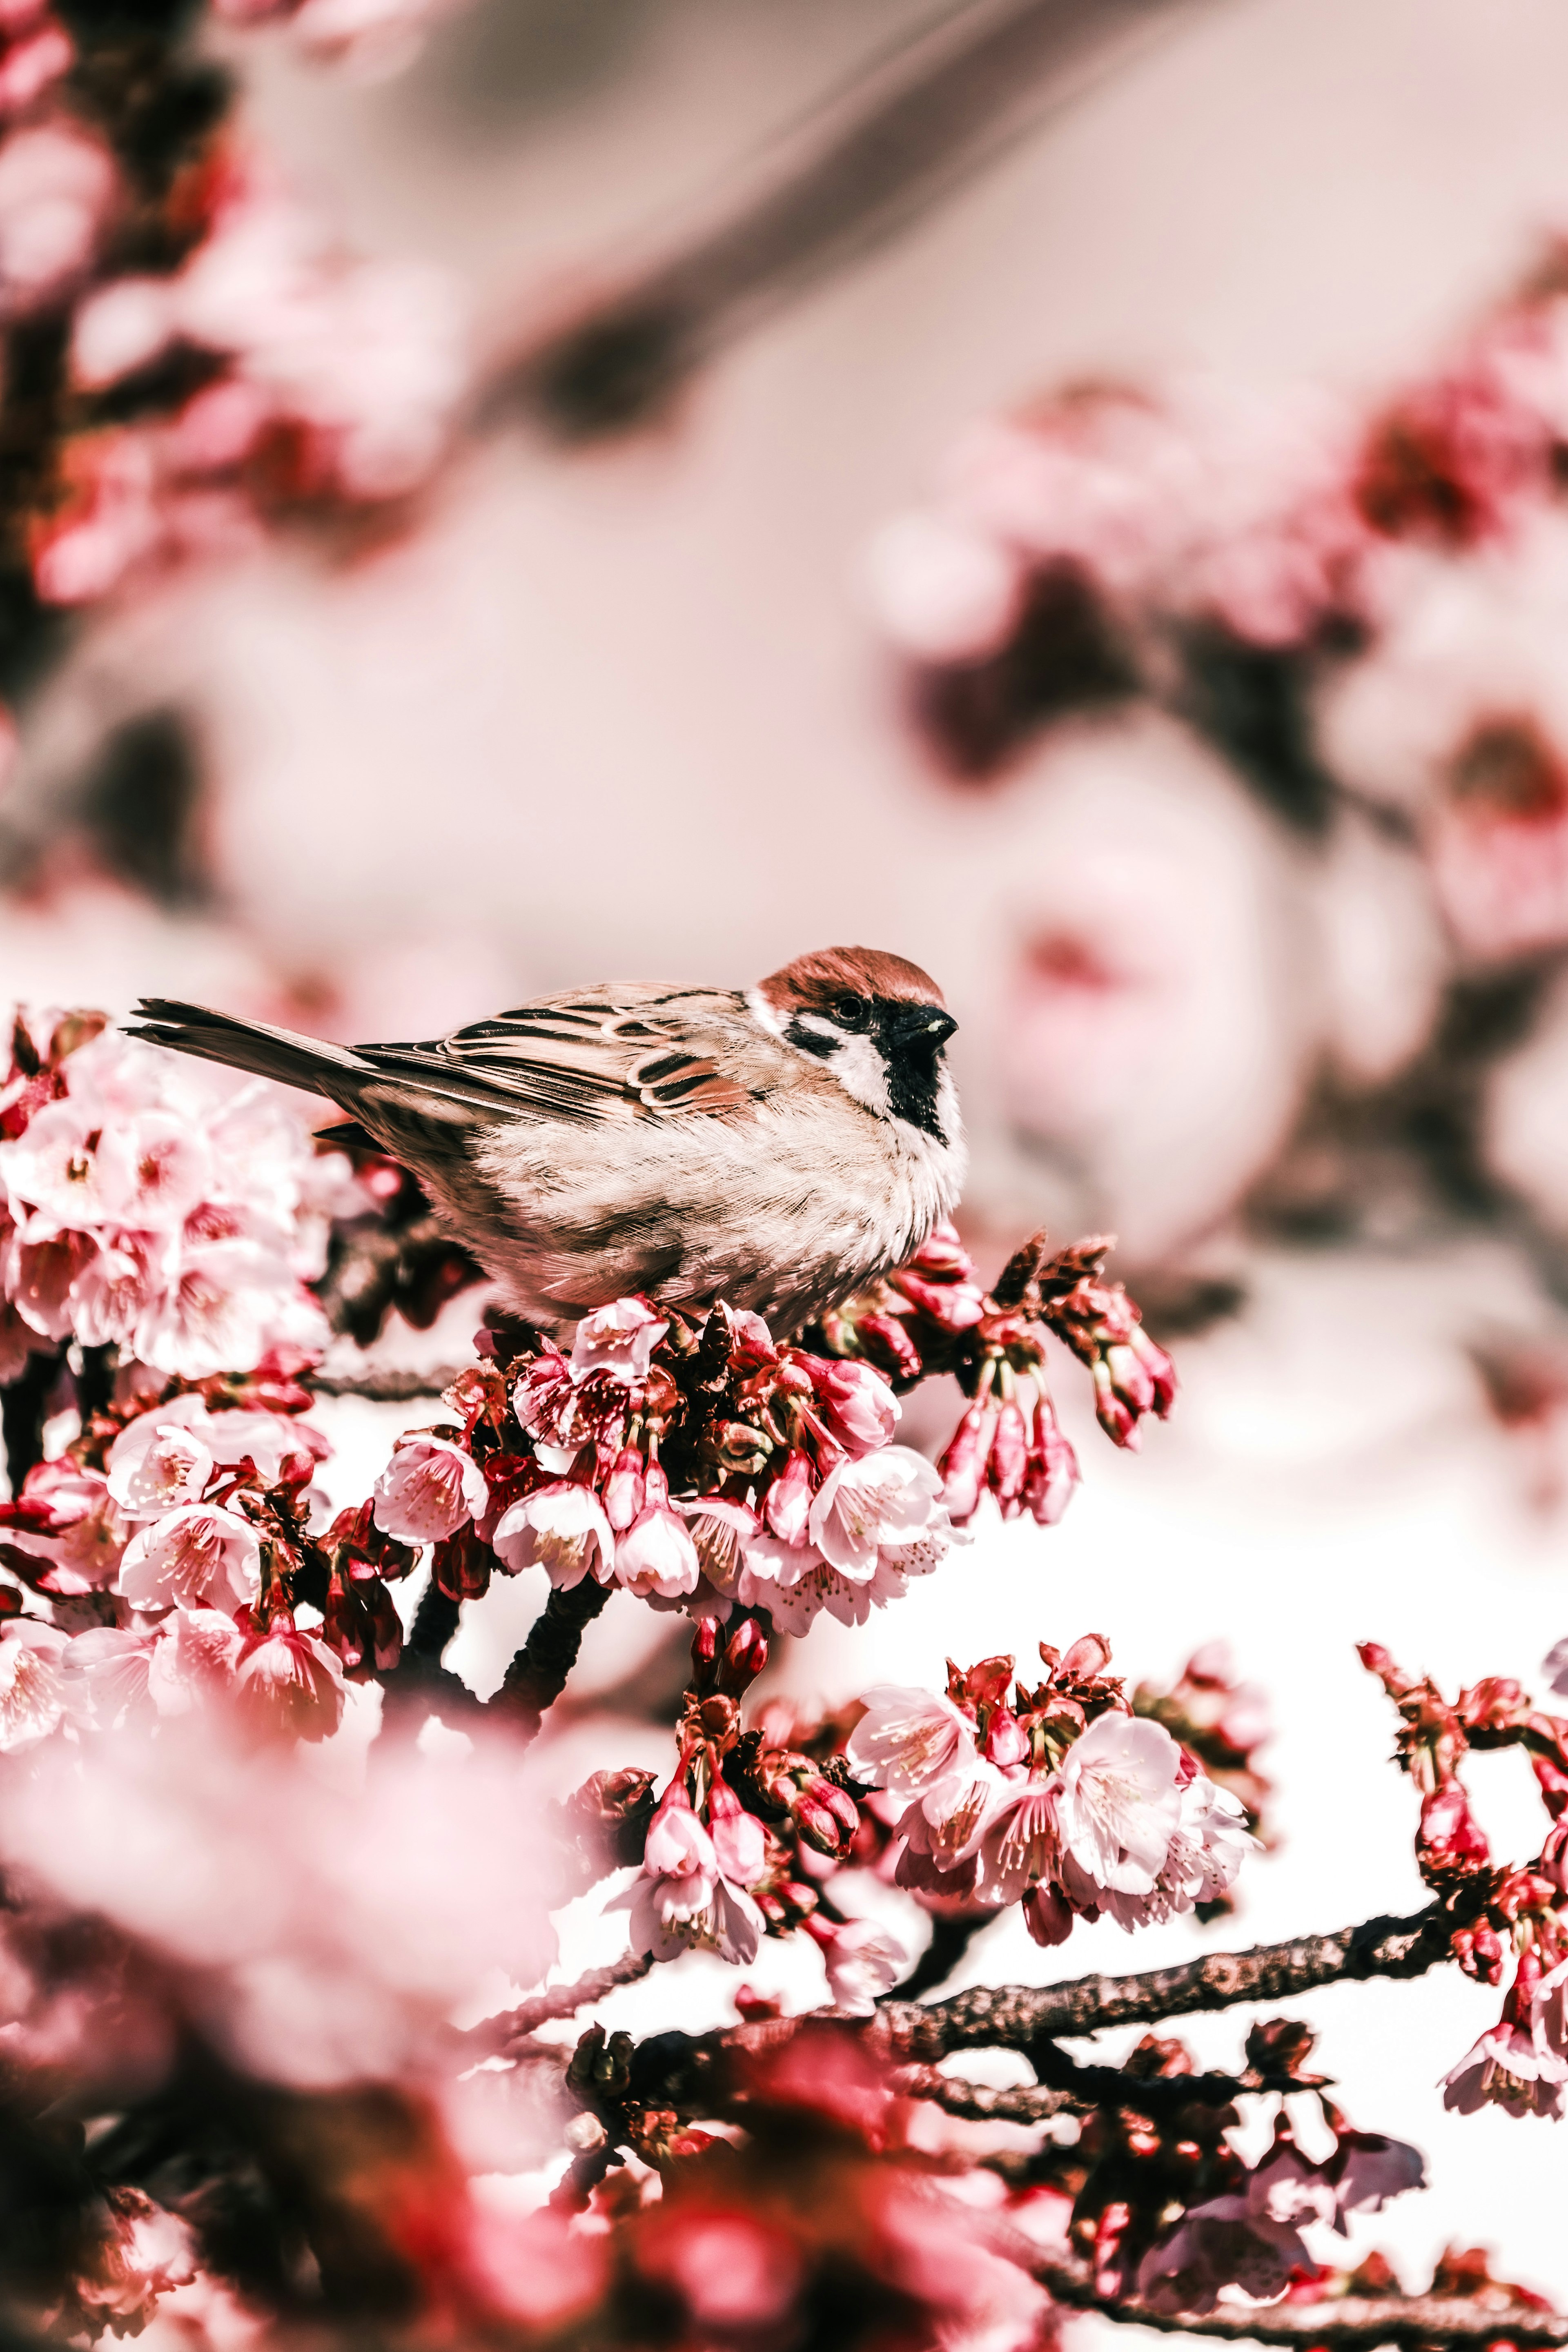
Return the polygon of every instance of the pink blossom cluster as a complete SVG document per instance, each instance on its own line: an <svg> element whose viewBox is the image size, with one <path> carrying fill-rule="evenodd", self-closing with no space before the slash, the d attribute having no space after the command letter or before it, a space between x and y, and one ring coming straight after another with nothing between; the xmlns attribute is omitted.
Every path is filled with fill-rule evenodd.
<svg viewBox="0 0 1568 2352"><path fill-rule="evenodd" d="M1426 2185L1425 2163L1417 2149L1385 2136L1352 2129L1327 2098L1321 2104L1333 2133L1332 2153L1320 2162L1306 2158L1282 2114L1277 2122L1275 2141L1268 2155L1225 2192L1192 2205L1145 2252L1136 2269L1137 2293L1153 2310L1168 2314L1213 2312L1227 2289L1258 2305L1277 2301L1294 2285L1316 2283L1323 2275L1300 2232L1304 2224L1328 2223L1343 2236L1352 2213L1381 2211L1394 2197Z"/></svg>
<svg viewBox="0 0 1568 2352"><path fill-rule="evenodd" d="M1362 1661L1378 1677L1401 1713L1397 1759L1423 1797L1415 1848L1417 1865L1444 1906L1453 1955L1469 1976L1495 1986L1513 1969L1500 2019L1445 2077L1445 2105L1467 2114L1494 2104L1511 2115L1568 2115L1568 1720L1541 1710L1512 1678L1487 1677L1447 1702L1429 1678L1406 1675L1380 1644L1363 1643ZM1459 1769L1471 1748L1522 1748L1531 1765L1550 1825L1540 1854L1523 1866L1499 1866L1471 1808ZM1568 1643L1546 1661L1556 1691L1568 1688Z"/></svg>
<svg viewBox="0 0 1568 2352"><path fill-rule="evenodd" d="M229 551L254 544L269 522L291 514L405 499L426 481L443 452L465 372L449 289L436 273L411 266L352 260L333 249L312 216L250 172L220 175L203 238L173 274L112 276L94 288L75 310L70 353L71 378L80 394L100 398L162 372L184 376L186 389L143 416L79 436L64 453L64 496L34 531L33 562L37 590L47 604L79 604L103 598L133 571L187 555Z"/></svg>
<svg viewBox="0 0 1568 2352"><path fill-rule="evenodd" d="M275 1550L322 1516L310 1481L328 1447L301 1414L178 1390L73 1452L35 1466L14 1502L0 1506L0 1559L63 1622L15 1614L0 1626L0 1751L29 1747L63 1727L83 1735L200 1713L316 1740L336 1730L345 1703L342 1645L299 1624L276 1585ZM300 1405L303 1392L264 1381L256 1387Z"/></svg>
<svg viewBox="0 0 1568 2352"><path fill-rule="evenodd" d="M1251 644L1292 646L1360 607L1359 571L1371 534L1351 495L1354 420L1332 404L1245 394L1206 380L1189 379L1148 391L1115 386L1076 391L974 426L952 453L933 504L888 525L869 553L869 584L882 626L898 649L922 665L969 667L990 661L1029 628L1053 580L1078 579L1134 646L1146 637L1152 618L1211 619Z"/></svg>
<svg viewBox="0 0 1568 2352"><path fill-rule="evenodd" d="M402 1442L376 1497L377 1525L409 1540L441 1539L465 1552L465 1572L487 1581L491 1564L510 1574L538 1564L563 1591L589 1580L723 1622L737 1610L765 1607L781 1629L803 1633L820 1609L856 1623L939 1565L955 1539L937 1473L923 1456L890 1442L900 1409L889 1385L868 1366L774 1345L760 1318L723 1308L697 1327L634 1297L596 1311L580 1322L570 1359L547 1344L460 1384L451 1399L468 1421L458 1451L477 1454L482 1474L465 1485L449 1437L413 1435Z"/></svg>
<svg viewBox="0 0 1568 2352"><path fill-rule="evenodd" d="M1215 1784L1161 1724L1132 1715L1118 1681L1109 1675L1110 1649L1101 1637L1089 1634L1060 1655L1041 1646L1047 1678L1035 1690L1016 1686L1012 1657L993 1658L963 1674L951 1669L948 1694L883 1685L866 1694L866 1712L846 1744L856 1778L902 1803L894 1829L904 1843L897 1881L928 1895L993 1907L1020 1902L1032 1938L1047 1947L1067 1940L1075 1917L1112 1916L1127 1931L1179 1914L1226 1893L1253 1845L1240 1802Z"/></svg>
<svg viewBox="0 0 1568 2352"><path fill-rule="evenodd" d="M271 1089L149 1049L107 1028L100 1014L69 1014L37 1022L18 1013L13 1027L10 1068L0 1092L0 1381L16 1377L30 1352L73 1340L87 1348L113 1348L156 1373L195 1381L220 1372L250 1372L270 1356L302 1362L327 1344L327 1323L307 1284L323 1270L331 1214L362 1202L342 1155L321 1156Z"/></svg>

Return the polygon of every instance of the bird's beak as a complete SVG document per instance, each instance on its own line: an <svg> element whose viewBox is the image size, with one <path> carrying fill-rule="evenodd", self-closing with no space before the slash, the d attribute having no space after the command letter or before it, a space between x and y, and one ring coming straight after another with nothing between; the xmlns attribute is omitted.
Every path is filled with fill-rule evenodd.
<svg viewBox="0 0 1568 2352"><path fill-rule="evenodd" d="M882 1027L889 1044L904 1050L923 1049L934 1054L943 1045L958 1025L947 1010L936 1005L901 1003L889 1007L883 1016Z"/></svg>

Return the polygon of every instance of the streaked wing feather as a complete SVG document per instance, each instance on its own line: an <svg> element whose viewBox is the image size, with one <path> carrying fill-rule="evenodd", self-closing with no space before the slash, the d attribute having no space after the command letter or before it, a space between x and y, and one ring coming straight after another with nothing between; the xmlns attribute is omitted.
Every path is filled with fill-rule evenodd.
<svg viewBox="0 0 1568 2352"><path fill-rule="evenodd" d="M586 1123L736 1112L751 1106L755 1097L742 1083L722 1072L710 1055L686 1041L691 1013L742 1012L742 1000L709 992L628 989L543 1001L467 1026L438 1041L361 1046L357 1051L393 1081L400 1078L485 1112Z"/></svg>

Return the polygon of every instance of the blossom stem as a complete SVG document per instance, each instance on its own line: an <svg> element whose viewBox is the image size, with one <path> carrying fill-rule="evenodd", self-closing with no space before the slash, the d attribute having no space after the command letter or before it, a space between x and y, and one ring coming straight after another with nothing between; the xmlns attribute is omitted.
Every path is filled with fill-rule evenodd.
<svg viewBox="0 0 1568 2352"><path fill-rule="evenodd" d="M571 1590L552 1589L547 1604L508 1668L497 1700L527 1740L537 1736L543 1714L561 1694L578 1656L584 1629L604 1610L610 1589L586 1577Z"/></svg>
<svg viewBox="0 0 1568 2352"><path fill-rule="evenodd" d="M1289 2346L1361 2347L1494 2342L1500 2338L1520 2346L1568 2346L1568 2318L1520 2303L1501 2307L1455 2296L1346 2296L1310 2302L1287 2302L1269 2307L1175 2314L1152 2309L1137 2297L1106 2298L1096 2293L1090 2265L1068 2255L1043 2251L1020 2232L998 2228L987 2232L988 2242L1044 2286L1058 2303L1118 2322L1168 2332Z"/></svg>

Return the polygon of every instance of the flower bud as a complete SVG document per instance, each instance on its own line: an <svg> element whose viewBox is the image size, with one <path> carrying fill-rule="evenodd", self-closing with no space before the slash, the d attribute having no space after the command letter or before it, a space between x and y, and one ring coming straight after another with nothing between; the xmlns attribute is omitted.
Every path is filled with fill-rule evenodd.
<svg viewBox="0 0 1568 2352"><path fill-rule="evenodd" d="M636 1447L626 1446L620 1452L603 1487L602 1499L606 1516L613 1529L618 1534L629 1528L644 1508L646 1473L644 1458Z"/></svg>
<svg viewBox="0 0 1568 2352"><path fill-rule="evenodd" d="M836 1857L840 1853L844 1841L835 1813L813 1793L802 1792L796 1799L791 1809L797 1832L806 1844L825 1855Z"/></svg>
<svg viewBox="0 0 1568 2352"><path fill-rule="evenodd" d="M897 1378L910 1381L920 1379L924 1362L904 1323L894 1314L875 1310L858 1318L857 1328L861 1344L880 1354Z"/></svg>
<svg viewBox="0 0 1568 2352"><path fill-rule="evenodd" d="M747 1887L762 1874L765 1861L766 1843L763 1824L744 1810L738 1796L717 1771L710 1790L708 1808L710 1832L721 1873L733 1884Z"/></svg>
<svg viewBox="0 0 1568 2352"><path fill-rule="evenodd" d="M1005 1769L1026 1760L1029 1753L1029 1741L1016 1716L1005 1706L998 1706L992 1714L988 1727L984 1753L991 1762Z"/></svg>
<svg viewBox="0 0 1568 2352"><path fill-rule="evenodd" d="M1052 1526L1060 1520L1081 1478L1075 1449L1060 1427L1051 1400L1042 1393L1037 1403L1022 1499L1038 1525Z"/></svg>
<svg viewBox="0 0 1568 2352"><path fill-rule="evenodd" d="M720 1672L721 1680L727 1689L737 1694L745 1690L762 1672L767 1662L769 1648L767 1637L756 1619L747 1616L742 1619L726 1644Z"/></svg>
<svg viewBox="0 0 1568 2352"><path fill-rule="evenodd" d="M987 1482L1005 1519L1015 1517L1019 1511L1028 1467L1029 1450L1028 1433L1022 1412L1016 1402L1008 1398L999 1409L990 1447L986 1471Z"/></svg>
<svg viewBox="0 0 1568 2352"><path fill-rule="evenodd" d="M805 1540L810 1509L817 1484L811 1461L803 1450L793 1447L784 1456L781 1467L766 1491L764 1512L767 1526L782 1543L796 1547Z"/></svg>
<svg viewBox="0 0 1568 2352"><path fill-rule="evenodd" d="M1431 1792L1424 1801L1416 1841L1416 1861L1424 1877L1430 1879L1470 1874L1489 1865L1489 1851L1487 1840L1471 1814L1464 1790L1455 1781Z"/></svg>
<svg viewBox="0 0 1568 2352"><path fill-rule="evenodd" d="M1059 1684L1090 1682L1102 1676L1111 1663L1111 1649L1106 1636L1090 1633L1074 1642L1061 1659L1053 1679Z"/></svg>
<svg viewBox="0 0 1568 2352"><path fill-rule="evenodd" d="M1071 1933L1074 1915L1062 1891L1053 1884L1042 1883L1029 1889L1022 1899L1021 1908L1027 1931L1037 1944L1048 1948L1064 1943Z"/></svg>
<svg viewBox="0 0 1568 2352"><path fill-rule="evenodd" d="M978 1506L984 1481L995 1411L989 1397L978 1399L967 1408L953 1435L936 1465L943 1485L943 1500L952 1522L962 1525L972 1517Z"/></svg>

